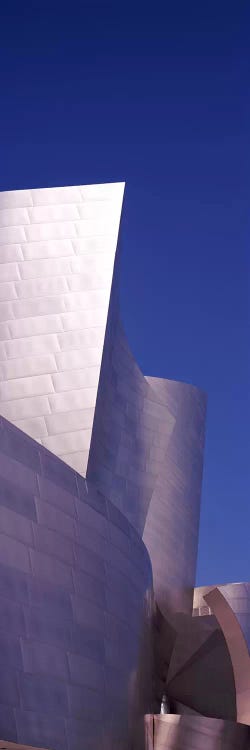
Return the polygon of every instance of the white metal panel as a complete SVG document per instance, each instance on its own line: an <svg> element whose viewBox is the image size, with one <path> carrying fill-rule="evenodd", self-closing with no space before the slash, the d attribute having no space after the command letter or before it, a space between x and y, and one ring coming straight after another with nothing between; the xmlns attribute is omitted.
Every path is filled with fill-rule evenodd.
<svg viewBox="0 0 250 750"><path fill-rule="evenodd" d="M100 370L124 188L124 183L0 192L0 413L84 474L88 458Z"/></svg>

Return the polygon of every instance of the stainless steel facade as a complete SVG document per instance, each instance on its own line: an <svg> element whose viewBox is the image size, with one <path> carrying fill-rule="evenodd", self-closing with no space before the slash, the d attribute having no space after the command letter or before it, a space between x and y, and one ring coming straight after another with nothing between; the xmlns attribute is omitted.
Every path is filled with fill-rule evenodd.
<svg viewBox="0 0 250 750"><path fill-rule="evenodd" d="M0 662L3 666L0 687L0 735L6 740L58 750L146 750L193 750L246 750L248 738L250 688L249 649L249 585L240 584L194 591L198 539L206 407L206 395L193 385L143 375L129 348L119 315L119 253L116 249L123 192L122 184L8 192L0 195L0 583ZM159 717L161 701L172 713Z"/></svg>
<svg viewBox="0 0 250 750"><path fill-rule="evenodd" d="M236 697L236 715L237 721L250 725L250 669L249 640L250 630L249 626L250 604L250 588L249 584L240 583L242 584L233 584L219 587L215 587L204 596L206 602L209 606L214 614L220 626L224 636L230 656L234 675L234 681Z"/></svg>
<svg viewBox="0 0 250 750"><path fill-rule="evenodd" d="M80 475L1 417L0 426L0 654L1 671L0 694L0 737L21 743L61 750L125 749L130 746L131 736L136 737L138 749L143 747L143 715L152 707L152 681L151 626L153 605L151 564L146 548L136 531L111 503Z"/></svg>
<svg viewBox="0 0 250 750"><path fill-rule="evenodd" d="M241 725L226 721L204 717L199 717L192 715L176 715L171 715L150 717L146 717L145 727L146 729L146 746L145 750L240 750L248 750L249 746L248 741L248 728Z"/></svg>
<svg viewBox="0 0 250 750"><path fill-rule="evenodd" d="M182 630L178 635L172 653L167 678L167 693L176 706L181 703L183 711L196 709L199 713L250 725L249 697L250 693L250 663L248 639L249 584L240 583L218 586L195 588L193 617L183 624Z"/></svg>
<svg viewBox="0 0 250 750"><path fill-rule="evenodd" d="M82 474L86 475L86 470L101 362L124 187L123 183L14 191L0 193L0 390L1 414Z"/></svg>
<svg viewBox="0 0 250 750"><path fill-rule="evenodd" d="M114 276L91 443L87 474L101 491L106 493L142 536L150 554L153 570L155 595L158 605L167 619L176 625L178 619L184 613L191 613L195 580L199 522L206 406L206 397L198 388L181 383L143 376L130 350L119 319L118 277L119 271L119 257Z"/></svg>

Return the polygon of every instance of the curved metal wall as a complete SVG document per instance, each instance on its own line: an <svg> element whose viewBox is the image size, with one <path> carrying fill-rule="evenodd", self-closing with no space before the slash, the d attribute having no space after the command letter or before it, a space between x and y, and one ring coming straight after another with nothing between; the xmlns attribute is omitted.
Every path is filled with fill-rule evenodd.
<svg viewBox="0 0 250 750"><path fill-rule="evenodd" d="M230 656L233 669L236 697L237 721L250 725L250 660L248 640L249 632L249 618L250 606L249 593L250 589L249 584L245 584L241 583L215 587L204 596L205 601L212 610L220 626L224 636Z"/></svg>
<svg viewBox="0 0 250 750"><path fill-rule="evenodd" d="M234 614L239 624L248 648L250 654L250 583L233 583L231 584L225 584L218 587L221 593L228 603Z"/></svg>
<svg viewBox="0 0 250 750"><path fill-rule="evenodd" d="M87 474L124 514L143 537L151 557L156 598L161 610L168 619L178 619L178 613L192 612L193 588L195 581L203 458L206 399L205 395L195 387L171 381L144 377L130 351L119 320L118 265L116 265L112 289L90 450Z"/></svg>
<svg viewBox="0 0 250 750"><path fill-rule="evenodd" d="M151 564L143 542L125 517L87 481L17 428L0 418L0 658L1 670L0 693L0 736L8 740L61 750L127 750L131 736L137 737L137 748L143 747L143 713L150 710L152 693L151 625L153 603Z"/></svg>
<svg viewBox="0 0 250 750"><path fill-rule="evenodd" d="M199 716L175 715L172 714L168 715L146 717L146 750L177 750L187 748L187 750L248 750L249 746L248 742L249 738L248 731L248 727L227 721Z"/></svg>
<svg viewBox="0 0 250 750"><path fill-rule="evenodd" d="M207 616L198 617L190 617L180 630L175 641L167 676L166 689L171 705L178 708L178 703L183 704L180 713L186 713L189 709L196 710L199 714L220 719L236 721L237 718L234 675L230 657L225 639L216 619L213 615Z"/></svg>
<svg viewBox="0 0 250 750"><path fill-rule="evenodd" d="M151 556L158 604L169 619L177 612L190 612L196 562L205 414L205 396L195 388L184 384L144 377L130 352L119 322L118 275L114 274L104 349L103 345L124 185L113 184L13 191L0 194L0 323L1 331L0 354L0 410L3 415L84 475L89 455L88 474L126 516L144 539ZM179 552L178 557L174 553L177 544ZM91 441L93 418L94 433Z"/></svg>
<svg viewBox="0 0 250 750"><path fill-rule="evenodd" d="M200 713L218 718L228 719L250 725L250 661L248 641L249 605L250 584L238 583L218 586L199 587L195 589L193 617L184 622L182 630L176 638L167 677L167 695L173 700L195 709Z"/></svg>
<svg viewBox="0 0 250 750"><path fill-rule="evenodd" d="M4 301L0 309L4 343L0 343L2 413L36 438L45 448L2 419L1 424L1 449L5 457L0 466L2 530L0 589L14 630L9 648L6 640L6 685L0 689L0 717L6 739L12 723L18 741L68 750L79 750L84 735L84 750L125 750L132 736L137 750L143 745L142 715L150 710L152 673L151 630L153 611L151 560L158 611L158 647L157 701L177 630L192 610L197 551L206 405L205 395L192 385L144 376L132 356L119 320L118 252L114 271L108 315L107 310L123 189L123 184L8 193L1 200L14 200L13 208L0 206L0 221L7 223L0 232L3 243L2 260L8 279L0 288ZM88 205L101 192L107 206ZM67 463L84 473L88 456L87 482L70 468ZM96 252L106 273L99 273ZM111 210L107 224L104 213L109 203ZM44 448L64 457L65 464ZM26 329L32 313L32 331ZM10 617L10 590L14 607ZM67 257L79 253L82 258Z"/></svg>

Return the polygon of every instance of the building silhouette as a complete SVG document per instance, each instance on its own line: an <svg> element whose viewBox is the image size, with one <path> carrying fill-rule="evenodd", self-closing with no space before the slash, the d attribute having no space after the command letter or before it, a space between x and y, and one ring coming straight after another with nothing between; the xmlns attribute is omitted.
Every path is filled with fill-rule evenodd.
<svg viewBox="0 0 250 750"><path fill-rule="evenodd" d="M206 408L206 395L194 386L143 375L128 346L119 316L119 230L124 184L113 184L15 191L0 193L0 574L0 658L2 666L0 688L0 736L6 748L10 742L58 750L243 750L249 747L250 701L250 585L241 583L195 589Z"/></svg>

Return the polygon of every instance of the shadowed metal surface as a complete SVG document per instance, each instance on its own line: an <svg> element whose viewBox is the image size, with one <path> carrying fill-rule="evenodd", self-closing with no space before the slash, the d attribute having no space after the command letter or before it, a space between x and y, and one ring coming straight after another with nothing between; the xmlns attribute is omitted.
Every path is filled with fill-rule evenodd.
<svg viewBox="0 0 250 750"><path fill-rule="evenodd" d="M249 706L250 702L250 660L247 642L248 636L249 584L240 583L218 586L208 586L195 589L193 617L184 621L175 641L167 676L167 690L170 698L176 706L180 700L182 704L185 713L185 706L197 710L203 714L250 724Z"/></svg>
<svg viewBox="0 0 250 750"><path fill-rule="evenodd" d="M237 717L234 675L230 656L224 636L215 617L211 616L189 618L182 626L175 641L167 676L166 689L171 702L175 707L179 702L183 704L183 714L188 709L194 710L201 714L212 717L235 721Z"/></svg>
<svg viewBox="0 0 250 750"><path fill-rule="evenodd" d="M205 396L193 386L150 378L144 378L130 352L119 322L118 275L114 275L104 352L103 347L124 184L113 184L16 191L0 194L0 259L1 265L0 298L1 341L0 348L0 413L85 476L94 419L94 431L87 472L143 537L151 556L157 601L165 615L176 622L179 613L190 611L196 564L205 416ZM178 557L173 553L177 543L179 550Z"/></svg>
<svg viewBox="0 0 250 750"><path fill-rule="evenodd" d="M248 732L250 689L249 651L250 633L249 585L240 584L196 590L193 603L198 538L206 408L206 395L192 385L143 375L129 348L119 317L119 251L114 264L124 184L10 192L0 195L0 389L1 409L0 428L0 657L2 672L0 687L0 735L10 741L65 750L144 750L144 713L146 718L148 748L167 750L245 750ZM176 715L155 716L164 696L165 704Z"/></svg>
<svg viewBox="0 0 250 750"><path fill-rule="evenodd" d="M137 748L143 747L143 715L152 702L151 622L153 609L151 564L146 548L135 530L116 508L88 482L59 459L1 417L0 424L0 654L1 671L0 692L0 736L11 741L62 750L127 750L132 735L137 738Z"/></svg>
<svg viewBox="0 0 250 750"><path fill-rule="evenodd" d="M193 589L195 579L201 491L206 403L206 397L198 388L181 383L143 376L130 351L119 320L118 259L114 275L91 443L87 474L101 491L105 492L143 537L152 561L155 594L160 609L172 624L178 625L178 616L185 612L192 613Z"/></svg>
<svg viewBox="0 0 250 750"><path fill-rule="evenodd" d="M248 728L242 725L223 720L196 716L171 715L151 716L146 717L145 727L146 741L146 750L247 750L249 746L248 743Z"/></svg>
<svg viewBox="0 0 250 750"><path fill-rule="evenodd" d="M249 653L250 651L250 583L234 583L221 586L218 587L219 589L230 606L239 624L245 639Z"/></svg>
<svg viewBox="0 0 250 750"><path fill-rule="evenodd" d="M247 595L250 587L243 584L232 584L227 586L215 587L204 596L205 601L214 613L219 623L225 638L230 655L234 676L236 695L237 721L250 725L250 661L248 645L244 636L244 632L240 624L240 616L245 614L247 609L249 609L249 599Z"/></svg>

